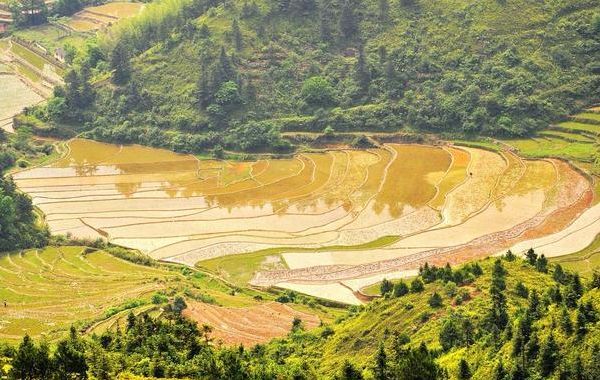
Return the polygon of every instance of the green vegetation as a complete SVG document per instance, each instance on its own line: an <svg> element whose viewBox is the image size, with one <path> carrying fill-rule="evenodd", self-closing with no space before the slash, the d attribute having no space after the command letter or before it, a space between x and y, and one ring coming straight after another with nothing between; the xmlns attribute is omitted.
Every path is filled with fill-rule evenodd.
<svg viewBox="0 0 600 380"><path fill-rule="evenodd" d="M7 303L0 306L0 340L12 342L20 340L24 333L34 337L42 336L51 341L61 338L72 324L90 334L114 330L130 312L137 314L159 313L164 304L178 296L195 301L231 307L247 307L274 300L278 294L237 287L206 273L199 272L186 267L160 263L138 252L107 245L100 240L92 242L82 241L61 236L54 236L51 243L57 245L36 250L0 253L0 276L3 286L0 290L0 301ZM305 296L296 296L293 307L318 315L324 320L333 320L341 311L318 305Z"/></svg>
<svg viewBox="0 0 600 380"><path fill-rule="evenodd" d="M90 338L78 336L75 329L51 351L45 342L35 343L27 335L18 347L3 346L0 353L10 378L22 378L24 371L30 371L32 378L80 378L111 379L128 374L157 378L231 379L236 378L277 379L320 378L359 379L444 379L567 378L596 379L600 374L598 367L598 304L600 300L600 276L596 275L584 286L577 275L554 265L546 274L539 264L541 258L531 251L526 262L509 253L503 259L489 259L457 269L424 266L416 282L425 283L421 291L392 293L361 308L354 308L334 323L309 332L303 330L301 320L294 320L288 336L253 348L225 348L212 345L210 337L211 327L200 327L180 316L186 305L184 299L176 297L164 306L161 316L151 312L130 313L123 319L121 328L106 330Z"/></svg>
<svg viewBox="0 0 600 380"><path fill-rule="evenodd" d="M53 24L45 24L17 30L13 32L14 35L26 41L34 41L39 44L52 53L58 48L62 48L66 46L71 46L79 48L84 46L86 38L82 35L75 33L69 32L64 29Z"/></svg>
<svg viewBox="0 0 600 380"><path fill-rule="evenodd" d="M600 133L600 127L595 119L600 115L596 110L592 109L587 112L574 115L569 118L573 121L563 122L549 127L549 128L539 132L533 138L504 140L505 143L517 149L521 155L534 158L551 157L559 157L572 161L584 170L590 174L596 175L599 173L600 163L598 159L597 140Z"/></svg>
<svg viewBox="0 0 600 380"><path fill-rule="evenodd" d="M339 132L355 131L394 132L404 129L424 132L450 132L458 136L523 136L539 131L599 98L594 91L598 78L600 16L593 0L557 1L543 7L526 0L442 2L427 0L393 3L370 0L336 1L327 4L314 1L237 1L226 3L201 0L170 0L149 4L141 15L118 24L110 33L102 36L92 58L83 50L75 61L74 73L66 76L66 88L54 94L64 101L63 113L40 110L35 115L48 123L76 125L75 132L98 140L153 145L186 152L208 153L217 145L227 150L289 152L293 147L278 134L283 131L321 132L329 125ZM522 149L550 155L565 148L552 139L549 143ZM84 102L77 101L87 82L98 82ZM567 156L581 159L583 145L569 149ZM112 84L107 83L106 76L112 76Z"/></svg>
<svg viewBox="0 0 600 380"><path fill-rule="evenodd" d="M46 244L49 234L45 228L38 225L31 200L27 195L20 192L10 177L4 177L2 173L16 165L24 167L29 165L27 159L50 155L53 150L51 145L34 146L30 141L30 135L25 129L10 138L0 129L0 252L31 247L40 247Z"/></svg>

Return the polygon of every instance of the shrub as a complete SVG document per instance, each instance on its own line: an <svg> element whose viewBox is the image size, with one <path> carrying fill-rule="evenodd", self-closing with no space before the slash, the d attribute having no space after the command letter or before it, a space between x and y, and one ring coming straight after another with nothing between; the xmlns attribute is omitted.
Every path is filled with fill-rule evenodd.
<svg viewBox="0 0 600 380"><path fill-rule="evenodd" d="M401 279L398 283L394 284L393 292L393 296L396 297L401 297L409 293L409 288L407 284L403 281Z"/></svg>
<svg viewBox="0 0 600 380"><path fill-rule="evenodd" d="M457 286L454 282L450 281L445 284L444 289L445 292L448 297L453 297L456 295L457 291Z"/></svg>
<svg viewBox="0 0 600 380"><path fill-rule="evenodd" d="M529 292L526 286L520 281L516 284L515 288L515 292L519 297L527 299L529 296Z"/></svg>
<svg viewBox="0 0 600 380"><path fill-rule="evenodd" d="M438 308L442 306L443 302L442 297L436 292L434 292L430 297L428 301L428 303L431 307L436 308Z"/></svg>
<svg viewBox="0 0 600 380"><path fill-rule="evenodd" d="M325 78L319 76L315 76L304 81L301 91L301 95L306 103L312 106L328 107L335 103L335 90L329 81Z"/></svg>
<svg viewBox="0 0 600 380"><path fill-rule="evenodd" d="M384 278L380 286L380 291L382 295L385 295L391 292L392 291L394 286L392 282Z"/></svg>
<svg viewBox="0 0 600 380"><path fill-rule="evenodd" d="M416 293L421 292L424 290L424 286L423 281L419 278L415 278L411 283L411 289L410 289L412 293Z"/></svg>
<svg viewBox="0 0 600 380"><path fill-rule="evenodd" d="M462 288L458 290L455 300L456 304L459 305L466 301L470 299L470 295L468 291L466 289Z"/></svg>
<svg viewBox="0 0 600 380"><path fill-rule="evenodd" d="M152 297L152 303L157 305L166 303L167 301L168 303L168 297L165 295L161 293L154 293Z"/></svg>

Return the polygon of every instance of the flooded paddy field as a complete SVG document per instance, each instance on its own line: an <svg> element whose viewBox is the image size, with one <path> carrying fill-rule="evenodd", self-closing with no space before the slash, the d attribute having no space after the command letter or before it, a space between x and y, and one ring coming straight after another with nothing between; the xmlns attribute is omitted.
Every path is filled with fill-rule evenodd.
<svg viewBox="0 0 600 380"><path fill-rule="evenodd" d="M288 159L262 159L251 162L199 160L192 156L138 146L119 146L78 139L70 141L68 154L52 164L19 172L14 177L19 187L31 195L35 204L45 213L47 222L53 233L93 239L103 237L116 244L138 249L155 258L208 268L233 281L248 282L258 286L277 286L348 303L358 303L357 290L384 277L398 277L413 273L423 262L456 264L475 258L495 254L510 247L519 252L532 246L551 256L570 253L585 248L578 245L591 242L599 231L597 206L591 209L593 195L590 180L565 162L551 159L525 160L510 152L494 152L472 148L390 144L367 150L338 150L319 153L303 153Z"/></svg>

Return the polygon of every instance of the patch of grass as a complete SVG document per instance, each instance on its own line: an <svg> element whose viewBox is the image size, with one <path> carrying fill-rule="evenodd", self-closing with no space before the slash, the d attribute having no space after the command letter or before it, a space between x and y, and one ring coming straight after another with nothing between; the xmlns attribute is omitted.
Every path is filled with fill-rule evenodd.
<svg viewBox="0 0 600 380"><path fill-rule="evenodd" d="M11 49L13 53L19 56L39 70L44 71L46 67L50 66L54 68L58 73L62 73L62 70L53 66L51 63L41 56L30 50L18 44L13 43Z"/></svg>
<svg viewBox="0 0 600 380"><path fill-rule="evenodd" d="M558 138L563 139L570 142L578 142L593 143L594 141L593 139L587 136L579 134L565 132L554 130L546 130L539 133L540 136L551 138Z"/></svg>
<svg viewBox="0 0 600 380"><path fill-rule="evenodd" d="M395 334L403 334L410 338L408 346L417 347L423 342L433 349L440 349L439 334L445 319L451 311L460 312L469 317L475 325L484 317L490 305L488 292L491 280L491 269L495 258L490 258L479 262L483 269L483 275L476 279L474 283L458 288L469 293L471 299L458 306L445 292L443 283L438 281L425 285L425 290L420 293L411 293L399 298L387 299L379 299L372 302L357 317L346 320L335 327L335 334L318 346L317 356L323 359L320 369L321 373L331 373L346 360L350 360L358 366L367 365L369 360L376 351L380 341ZM509 313L514 316L519 308L527 306L527 300L517 296L513 291L519 281L529 288L543 290L549 288L553 283L551 276L537 272L533 267L520 260L510 262L502 260L502 263L507 272L505 293L507 297ZM480 345L468 348L468 353L476 362L485 362L487 357ZM427 301L433 292L437 292L442 298L443 306L439 308L431 308ZM438 360L442 361L454 354L454 350L442 354ZM491 346L484 346L494 350ZM488 365L493 368L494 363Z"/></svg>
<svg viewBox="0 0 600 380"><path fill-rule="evenodd" d="M557 125L556 128L576 133L587 133L595 135L600 135L600 126L591 124L587 124L579 122L564 122Z"/></svg>
<svg viewBox="0 0 600 380"><path fill-rule="evenodd" d="M476 140L475 140L452 139L449 141L459 146L463 146L475 148L480 148L497 152L501 150L501 146L495 143L490 141Z"/></svg>
<svg viewBox="0 0 600 380"><path fill-rule="evenodd" d="M505 140L506 143L518 149L519 153L524 156L533 158L556 157L586 161L591 161L596 151L594 144L583 142L571 142L558 138L543 137L543 138Z"/></svg>
<svg viewBox="0 0 600 380"><path fill-rule="evenodd" d="M595 124L600 124L600 114L596 113L589 113L585 112L587 113L582 113L575 115L574 116L575 119L588 120L594 123Z"/></svg>
<svg viewBox="0 0 600 380"><path fill-rule="evenodd" d="M79 48L83 46L87 37L85 35L76 33L70 33L52 24L44 24L14 31L16 36L29 41L35 41L48 50L48 54L53 54L56 49L60 47L64 47L65 44L69 44L75 47Z"/></svg>

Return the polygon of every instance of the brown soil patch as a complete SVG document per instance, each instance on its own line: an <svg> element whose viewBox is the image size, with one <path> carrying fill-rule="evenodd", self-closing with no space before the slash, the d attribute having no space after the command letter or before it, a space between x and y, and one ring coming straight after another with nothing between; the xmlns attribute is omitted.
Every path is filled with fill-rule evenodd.
<svg viewBox="0 0 600 380"><path fill-rule="evenodd" d="M248 346L267 342L274 338L284 336L290 332L294 318L299 317L303 322L305 329L312 329L320 325L320 319L315 315L298 311L284 304L273 302L245 308L231 308L212 305L204 303L189 301L188 307L184 312L185 316L195 321L200 325L206 324L212 327L211 337L227 345L236 345L241 344Z"/></svg>

